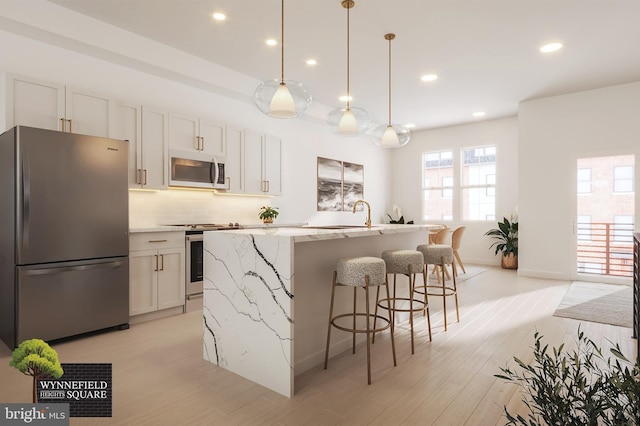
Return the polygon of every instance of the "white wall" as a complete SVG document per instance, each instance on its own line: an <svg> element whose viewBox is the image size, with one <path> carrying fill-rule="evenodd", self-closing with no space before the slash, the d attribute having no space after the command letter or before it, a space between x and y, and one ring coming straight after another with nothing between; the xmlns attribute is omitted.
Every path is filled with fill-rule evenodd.
<svg viewBox="0 0 640 426"><path fill-rule="evenodd" d="M342 138L332 135L321 119L329 108L315 103L306 119L285 120L271 119L259 112L252 102L253 92L260 82L133 34L80 15L43 0L0 0L0 71L15 73L109 95L117 99L220 120L237 126L266 132L282 138L283 197L234 197L192 192L162 191L154 193L131 192L131 226L180 221L189 222L195 218L199 221L256 223L260 205L271 204L280 208L279 223L319 222L332 223L359 223L364 221L362 214L316 212L316 157L320 156L362 164L365 172L365 197L371 204L374 223L382 220L388 192L388 153L373 145L368 138Z"/></svg>
<svg viewBox="0 0 640 426"><path fill-rule="evenodd" d="M392 175L392 190L389 202L398 204L402 209L405 220L413 220L417 223L425 223L422 219L422 172L421 157L423 152L486 145L495 145L497 150L496 217L509 216L518 203L518 122L516 117L507 118L423 131L414 132L408 145L400 149L393 151L391 163ZM464 263L499 264L499 259L488 249L492 241L483 234L489 229L496 227L496 223L481 221L466 222L454 221L449 227L466 226L460 253ZM391 204L386 210L391 214Z"/></svg>
<svg viewBox="0 0 640 426"><path fill-rule="evenodd" d="M520 140L519 177L520 185L519 274L523 275L562 279L574 279L576 267L574 223L576 212L576 159L580 157L634 154L636 167L636 191L638 187L640 144L640 82L523 102L519 106ZM636 227L640 207L636 192Z"/></svg>

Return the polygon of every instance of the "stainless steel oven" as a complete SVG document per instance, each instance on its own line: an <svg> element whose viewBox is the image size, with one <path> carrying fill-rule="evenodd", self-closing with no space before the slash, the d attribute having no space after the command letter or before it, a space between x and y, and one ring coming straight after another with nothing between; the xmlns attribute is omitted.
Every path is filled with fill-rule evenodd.
<svg viewBox="0 0 640 426"><path fill-rule="evenodd" d="M203 275L204 267L203 244L203 235L202 231L187 231L186 240L186 290L185 292L187 301L193 299L202 297L203 293Z"/></svg>
<svg viewBox="0 0 640 426"><path fill-rule="evenodd" d="M231 223L227 224L200 224L180 225L186 227L185 268L186 272L185 289L186 298L185 311L188 311L201 309L201 301L199 301L203 296L204 266L203 232L207 231L237 229L243 228L237 223Z"/></svg>

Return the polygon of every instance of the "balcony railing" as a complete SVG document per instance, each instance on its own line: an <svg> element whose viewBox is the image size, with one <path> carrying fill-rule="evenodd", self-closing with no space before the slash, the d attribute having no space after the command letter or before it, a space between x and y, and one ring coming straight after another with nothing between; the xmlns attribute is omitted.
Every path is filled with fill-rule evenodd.
<svg viewBox="0 0 640 426"><path fill-rule="evenodd" d="M633 236L634 224L604 223L577 223L577 272L582 273L628 277L633 277Z"/></svg>

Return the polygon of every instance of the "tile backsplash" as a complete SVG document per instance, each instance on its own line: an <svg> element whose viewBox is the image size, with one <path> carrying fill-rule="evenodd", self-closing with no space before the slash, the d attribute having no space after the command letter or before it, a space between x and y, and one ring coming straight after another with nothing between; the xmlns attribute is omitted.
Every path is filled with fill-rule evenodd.
<svg viewBox="0 0 640 426"><path fill-rule="evenodd" d="M268 204L264 197L239 196L218 194L208 191L177 190L173 189L162 191L145 191L129 190L129 208L130 228L140 228L174 224L209 223L222 223L237 222L243 224L259 224L258 213L262 205Z"/></svg>

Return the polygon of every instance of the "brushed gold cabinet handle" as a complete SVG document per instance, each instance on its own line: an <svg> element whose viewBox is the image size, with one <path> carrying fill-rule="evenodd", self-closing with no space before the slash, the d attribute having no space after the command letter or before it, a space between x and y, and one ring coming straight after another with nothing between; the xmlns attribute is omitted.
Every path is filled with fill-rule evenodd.
<svg viewBox="0 0 640 426"><path fill-rule="evenodd" d="M144 169L143 171L144 177L144 181L143 185L147 185L147 169Z"/></svg>
<svg viewBox="0 0 640 426"><path fill-rule="evenodd" d="M160 255L161 265L160 269L159 270L159 271L163 271L164 269L164 255Z"/></svg>
<svg viewBox="0 0 640 426"><path fill-rule="evenodd" d="M204 151L205 147L204 149L205 145L205 138L203 137L201 137L201 151Z"/></svg>
<svg viewBox="0 0 640 426"><path fill-rule="evenodd" d="M72 119L68 119L67 121L69 122L69 133L72 133Z"/></svg>
<svg viewBox="0 0 640 426"><path fill-rule="evenodd" d="M154 271L158 271L158 255L154 255L155 261L155 267Z"/></svg>
<svg viewBox="0 0 640 426"><path fill-rule="evenodd" d="M59 129L63 132L65 132L66 125L65 124L65 120L64 118L60 118L61 124L61 129Z"/></svg>
<svg viewBox="0 0 640 426"><path fill-rule="evenodd" d="M150 240L147 242L152 243L158 243L167 242L167 239L162 239L160 240Z"/></svg>

